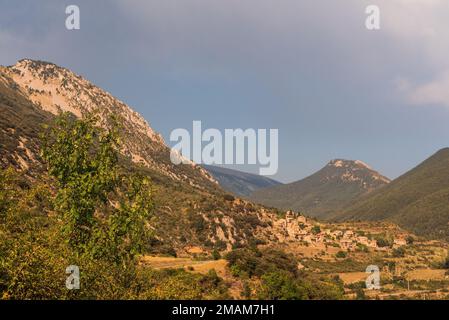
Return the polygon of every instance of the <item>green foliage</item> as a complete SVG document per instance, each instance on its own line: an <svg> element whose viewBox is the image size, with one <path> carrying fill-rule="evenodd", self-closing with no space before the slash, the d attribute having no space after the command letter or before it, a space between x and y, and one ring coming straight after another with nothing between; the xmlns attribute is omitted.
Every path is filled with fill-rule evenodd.
<svg viewBox="0 0 449 320"><path fill-rule="evenodd" d="M115 136L116 128L104 130L95 127L92 118L78 120L63 114L47 131L42 155L46 159L49 171L54 180L49 181L44 177L39 178L43 183L30 184L12 169L0 170L0 297L4 299L86 299L181 298L193 298L209 296L225 298L227 289L216 275L194 276L188 273L162 274L139 266L136 258L145 248L151 235L149 226L153 209L152 185L147 177L125 170L118 162L118 140ZM78 265L81 272L81 290L67 290L65 284L66 277L65 268L70 265ZM156 282L168 286L159 288ZM176 283L179 289L173 289Z"/></svg>
<svg viewBox="0 0 449 320"><path fill-rule="evenodd" d="M409 235L406 237L406 241L408 245L412 245L414 243L415 239L413 236Z"/></svg>
<svg viewBox="0 0 449 320"><path fill-rule="evenodd" d="M312 229L311 232L316 235L317 233L318 235L321 231L321 228L319 226L315 225Z"/></svg>
<svg viewBox="0 0 449 320"><path fill-rule="evenodd" d="M243 284L243 289L240 295L246 299L250 299L252 293L250 285L248 281L244 281Z"/></svg>
<svg viewBox="0 0 449 320"><path fill-rule="evenodd" d="M235 197L234 196L229 194L225 194L223 198L224 198L225 201L234 201L235 199Z"/></svg>
<svg viewBox="0 0 449 320"><path fill-rule="evenodd" d="M212 258L215 260L219 260L221 257L220 252L218 250L214 249L212 253Z"/></svg>
<svg viewBox="0 0 449 320"><path fill-rule="evenodd" d="M261 287L258 292L258 298L266 300L303 300L308 298L307 292L305 288L297 284L295 278L289 273L285 271L280 270L266 273L260 278L262 282Z"/></svg>
<svg viewBox="0 0 449 320"><path fill-rule="evenodd" d="M338 251L335 256L338 258L339 258L343 259L347 257L347 253L343 251Z"/></svg>
<svg viewBox="0 0 449 320"><path fill-rule="evenodd" d="M401 247L393 249L392 253L393 257L399 258L400 257L404 257L406 252L405 248Z"/></svg>
<svg viewBox="0 0 449 320"><path fill-rule="evenodd" d="M98 120L91 115L84 120L78 120L68 113L64 113L56 119L54 125L50 126L42 136L42 149L41 156L47 162L49 174L55 178L58 184L58 190L55 203L59 211L63 213L65 224L64 231L71 246L82 252L92 234L95 221L94 214L97 207L106 203L109 195L119 184L118 167L117 168L118 154L117 150L118 138L115 131L100 130L94 126Z"/></svg>
<svg viewBox="0 0 449 320"><path fill-rule="evenodd" d="M140 275L142 280L142 285L144 289L138 297L140 299L179 299L183 300L202 299L229 299L228 288L221 278L219 278L213 269L208 274L204 275L187 272L181 269L177 270L168 269L159 271L153 270L146 270Z"/></svg>
<svg viewBox="0 0 449 320"><path fill-rule="evenodd" d="M390 237L386 235L376 235L375 238L376 242L379 247L391 247L393 244L393 239Z"/></svg>
<svg viewBox="0 0 449 320"><path fill-rule="evenodd" d="M95 259L103 259L117 264L128 263L143 250L145 240L150 236L147 224L153 209L151 185L147 177L122 171L118 163L119 149L118 125L108 130L101 129L95 126L97 119L91 115L82 120L77 119L69 114L65 113L56 118L54 125L50 126L43 135L42 157L47 163L49 174L54 177L58 185L55 205L65 223L62 229L64 238L68 239L68 244L79 254L85 254ZM101 210L102 215L95 213Z"/></svg>
<svg viewBox="0 0 449 320"><path fill-rule="evenodd" d="M237 276L245 276L252 277L254 276L261 277L264 273L276 270L283 270L292 273L296 273L297 269L297 262L292 255L287 254L281 251L272 249L268 249L261 251L255 248L249 249L237 249L227 254L225 258L226 258L233 274Z"/></svg>
<svg viewBox="0 0 449 320"><path fill-rule="evenodd" d="M256 292L256 296L261 299L342 299L344 291L342 282L338 279L316 278L310 278L310 274L303 273L298 270L298 262L295 257L280 250L268 249L260 250L254 248L250 249L240 249L232 251L226 256L232 275L243 279L245 284L251 281L259 282L254 279L260 279L260 283L257 287ZM248 287L244 290L245 296L252 293L248 283Z"/></svg>

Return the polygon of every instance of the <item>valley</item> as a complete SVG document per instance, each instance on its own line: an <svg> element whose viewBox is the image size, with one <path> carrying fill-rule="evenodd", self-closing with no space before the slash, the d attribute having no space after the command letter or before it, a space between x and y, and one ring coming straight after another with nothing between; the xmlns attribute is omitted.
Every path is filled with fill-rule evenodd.
<svg viewBox="0 0 449 320"><path fill-rule="evenodd" d="M170 161L170 149L146 121L130 107L75 73L51 63L26 59L12 66L0 68L0 210L0 292L5 299L112 299L344 299L449 298L447 229L447 148L403 176L392 181L358 160L334 159L318 172L298 182L281 184L274 180L223 168L202 167L192 162L176 165ZM63 285L65 266L77 262L89 276L89 286L77 293L67 292ZM380 267L381 290L366 290L366 268L371 265ZM70 244L66 228L73 227L81 239L82 246ZM38 266L45 277L33 278L33 266ZM110 279L119 279L110 287Z"/></svg>

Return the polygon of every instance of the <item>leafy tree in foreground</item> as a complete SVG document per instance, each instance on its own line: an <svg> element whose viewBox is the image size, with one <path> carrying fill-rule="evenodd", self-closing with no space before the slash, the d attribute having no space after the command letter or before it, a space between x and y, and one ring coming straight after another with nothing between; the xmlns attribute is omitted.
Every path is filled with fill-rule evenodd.
<svg viewBox="0 0 449 320"><path fill-rule="evenodd" d="M62 114L46 131L42 138L42 155L47 164L50 179L45 175L36 180L43 182L31 184L13 169L0 170L0 299L174 299L227 298L227 287L215 273L204 275L192 274L183 270L159 271L139 265L137 257L147 247L150 234L149 222L153 211L153 196L151 184L148 178L120 165L118 127L107 130L96 127L97 121L92 115L81 121L68 114ZM67 276L65 269L70 265L80 266L80 290L67 290L65 283Z"/></svg>
<svg viewBox="0 0 449 320"><path fill-rule="evenodd" d="M79 121L67 112L57 118L53 126L49 127L43 136L42 157L47 162L49 174L55 178L58 184L58 190L55 203L59 211L63 213L65 224L64 231L71 246L81 251L89 240L92 233L95 221L94 216L95 211L98 206L107 202L109 193L115 190L119 183L118 168L117 169L118 155L117 150L118 138L115 131L100 130L95 127L96 119L92 116Z"/></svg>
<svg viewBox="0 0 449 320"><path fill-rule="evenodd" d="M53 126L48 127L43 139L42 156L47 163L50 175L54 177L58 185L55 203L57 209L62 214L64 223L63 232L70 246L79 254L88 254L95 258L104 258L113 262L120 263L140 253L143 247L143 243L148 235L148 228L147 223L153 209L152 192L150 182L146 177L135 174L128 174L119 165L119 146L118 125L114 125L111 129L101 129L96 126L98 119L91 115L81 120L74 117L68 113L64 113L57 118Z"/></svg>

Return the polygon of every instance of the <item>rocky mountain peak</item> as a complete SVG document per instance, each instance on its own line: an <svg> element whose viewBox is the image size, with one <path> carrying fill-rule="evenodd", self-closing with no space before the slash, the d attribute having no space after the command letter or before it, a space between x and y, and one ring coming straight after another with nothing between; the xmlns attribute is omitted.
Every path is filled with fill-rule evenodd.
<svg viewBox="0 0 449 320"><path fill-rule="evenodd" d="M98 87L79 75L67 69L48 62L26 59L22 59L12 66L0 68L0 73L14 82L15 90L20 91L22 95L42 110L55 115L61 112L70 112L81 118L88 113L95 113L99 118L99 125L107 128L112 125L111 115L117 117L122 126L122 153L127 156L134 162L149 168L153 168L177 180L196 180L183 172L180 168L176 168L170 161L169 150L161 135L155 132L144 118L130 107L104 90ZM202 168L192 162L191 167L203 178L215 183L214 179Z"/></svg>
<svg viewBox="0 0 449 320"><path fill-rule="evenodd" d="M373 169L370 166L363 162L359 160L355 160L337 159L333 159L335 160L331 160L328 164L328 166L338 167L347 168L365 168L371 170Z"/></svg>
<svg viewBox="0 0 449 320"><path fill-rule="evenodd" d="M37 104L46 111L56 114L61 111L68 111L79 117L81 117L88 112L98 112L103 123L107 124L106 117L112 113L121 115L126 124L132 124L132 127L148 138L159 143L164 143L162 137L154 132L146 121L138 113L134 111L124 103L115 98L111 95L80 76L67 69L48 62L38 61L28 59L24 59L17 62L15 65L5 68L6 73L17 83L33 102Z"/></svg>
<svg viewBox="0 0 449 320"><path fill-rule="evenodd" d="M323 169L325 174L324 180L328 180L337 178L347 182L360 182L364 188L371 188L371 183L389 183L391 180L383 176L376 171L373 170L370 166L363 162L359 160L334 159L329 162L327 166Z"/></svg>

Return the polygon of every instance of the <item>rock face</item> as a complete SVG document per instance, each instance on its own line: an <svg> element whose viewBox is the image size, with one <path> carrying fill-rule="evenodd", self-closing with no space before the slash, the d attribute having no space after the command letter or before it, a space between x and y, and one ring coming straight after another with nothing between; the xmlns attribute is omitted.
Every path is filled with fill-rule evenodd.
<svg viewBox="0 0 449 320"><path fill-rule="evenodd" d="M324 168L312 175L302 180L288 184L258 190L251 195L250 199L263 204L283 209L291 209L303 212L307 215L323 219L330 219L340 210L359 197L388 184L390 180L372 169L362 161L354 160L335 159L329 162Z"/></svg>
<svg viewBox="0 0 449 320"><path fill-rule="evenodd" d="M169 149L163 140L162 136L152 129L144 118L124 103L80 76L67 69L55 65L51 63L24 59L12 66L0 68L0 78L3 84L7 84L41 109L36 111L45 114L57 115L61 111L73 113L76 117L82 117L89 113L94 113L99 117L101 126L107 127L111 125L111 115L117 117L122 126L122 153L133 161L146 167L155 169L173 179L189 181L197 186L201 186L202 179L215 183L210 174L199 166L191 164L192 170L186 170L185 166L181 169L170 162Z"/></svg>

